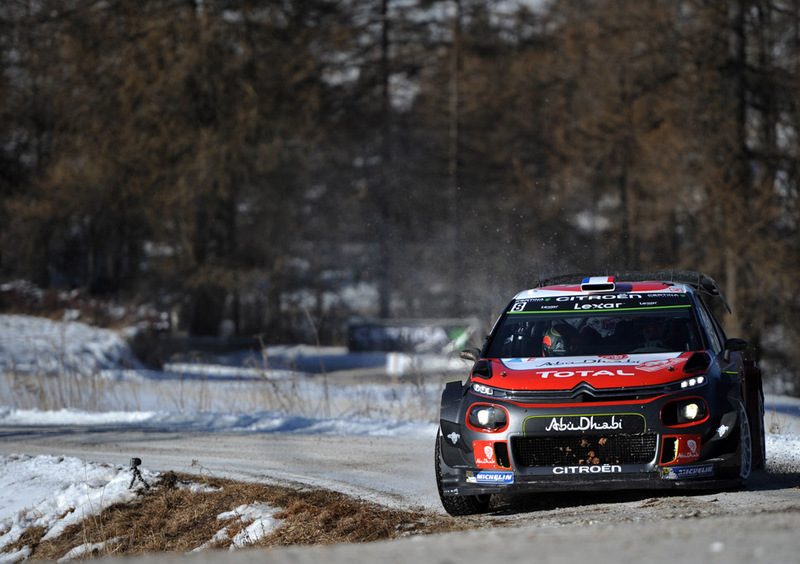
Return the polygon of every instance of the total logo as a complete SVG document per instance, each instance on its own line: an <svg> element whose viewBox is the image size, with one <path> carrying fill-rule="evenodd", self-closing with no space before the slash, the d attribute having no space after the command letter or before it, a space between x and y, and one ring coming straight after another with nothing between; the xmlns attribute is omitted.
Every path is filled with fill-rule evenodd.
<svg viewBox="0 0 800 564"><path fill-rule="evenodd" d="M557 378L569 378L577 376L582 377L597 376L635 376L635 373L627 371L623 369L618 369L616 370L553 370L539 371L538 373L544 380L550 377Z"/></svg>

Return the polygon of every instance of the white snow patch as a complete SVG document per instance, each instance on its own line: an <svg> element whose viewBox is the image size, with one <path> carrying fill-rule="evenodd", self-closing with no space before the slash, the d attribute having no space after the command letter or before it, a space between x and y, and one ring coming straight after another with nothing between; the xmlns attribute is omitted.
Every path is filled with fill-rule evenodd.
<svg viewBox="0 0 800 564"><path fill-rule="evenodd" d="M112 504L129 502L136 497L138 489L144 487L139 481L131 489L132 471L127 468L86 462L76 458L48 456L11 455L0 457L0 551L17 541L26 530L34 526L42 526L46 532L42 540L56 538L69 526L99 513ZM145 481L152 482L157 475L144 469L140 470Z"/></svg>
<svg viewBox="0 0 800 564"><path fill-rule="evenodd" d="M217 520L235 519L243 523L249 523L245 529L235 535L233 539L231 549L244 547L254 543L268 535L279 525L280 521L272 517L278 510L267 503L256 503L249 505L242 505L231 511L223 513L217 516Z"/></svg>
<svg viewBox="0 0 800 564"><path fill-rule="evenodd" d="M91 555L96 552L98 553L103 550L106 546L118 543L122 539L118 537L104 542L88 543L74 547L62 557L57 560L57 562L63 562L78 558L81 558L87 555Z"/></svg>
<svg viewBox="0 0 800 564"><path fill-rule="evenodd" d="M73 321L55 322L48 319L22 315L0 315L0 371L7 372L60 374L65 373L88 375L104 369L131 367L141 367L125 341L114 332Z"/></svg>
<svg viewBox="0 0 800 564"><path fill-rule="evenodd" d="M272 533L280 524L280 520L275 519L273 515L279 510L266 503L255 503L247 505L241 505L233 510L218 515L217 519L223 521L234 520L247 525L231 539L230 550L247 547ZM196 552L204 550L210 547L215 543L230 538L229 533L230 525L220 530L207 542L191 551Z"/></svg>

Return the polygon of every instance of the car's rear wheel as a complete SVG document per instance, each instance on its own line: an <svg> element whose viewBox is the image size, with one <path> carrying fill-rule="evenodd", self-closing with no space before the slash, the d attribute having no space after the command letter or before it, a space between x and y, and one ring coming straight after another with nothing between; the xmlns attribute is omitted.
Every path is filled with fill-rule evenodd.
<svg viewBox="0 0 800 564"><path fill-rule="evenodd" d="M766 447L764 417L764 399L762 391L758 390L755 394L754 401L750 402L747 409L750 426L753 453L752 460L752 466L753 470L763 469L766 465Z"/></svg>
<svg viewBox="0 0 800 564"><path fill-rule="evenodd" d="M490 503L491 495L483 495L446 496L443 494L441 460L441 432L437 433L435 452L435 469L438 491L442 505L448 514L455 516L470 515L487 512Z"/></svg>
<svg viewBox="0 0 800 564"><path fill-rule="evenodd" d="M760 379L761 377L760 371L756 370L752 370L746 373L747 380L746 391L746 410L750 425L753 449L752 466L754 470L763 469L766 464L766 447L764 417L764 398Z"/></svg>
<svg viewBox="0 0 800 564"><path fill-rule="evenodd" d="M739 444L740 460L738 478L739 485L743 487L746 486L751 474L753 467L753 443L751 429L745 408L741 405L739 416L740 446Z"/></svg>

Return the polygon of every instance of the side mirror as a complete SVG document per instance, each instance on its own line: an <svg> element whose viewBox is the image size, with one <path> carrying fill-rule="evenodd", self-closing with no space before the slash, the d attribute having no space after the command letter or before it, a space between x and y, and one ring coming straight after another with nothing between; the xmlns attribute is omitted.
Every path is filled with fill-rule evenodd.
<svg viewBox="0 0 800 564"><path fill-rule="evenodd" d="M473 377L478 377L486 379L492 379L492 371L490 361L484 359L480 359L474 365L471 373Z"/></svg>
<svg viewBox="0 0 800 564"><path fill-rule="evenodd" d="M743 339L739 338L729 338L725 343L725 349L731 352L739 352L745 350L748 346L748 342Z"/></svg>
<svg viewBox="0 0 800 564"><path fill-rule="evenodd" d="M460 353L460 358L474 362L478 360L480 353L480 349L476 348L470 348L468 349L463 349Z"/></svg>
<svg viewBox="0 0 800 564"><path fill-rule="evenodd" d="M739 338L731 338L727 339L724 345L724 353L726 361L730 360L730 354L733 352L740 352L746 350L748 346L748 342L743 339Z"/></svg>

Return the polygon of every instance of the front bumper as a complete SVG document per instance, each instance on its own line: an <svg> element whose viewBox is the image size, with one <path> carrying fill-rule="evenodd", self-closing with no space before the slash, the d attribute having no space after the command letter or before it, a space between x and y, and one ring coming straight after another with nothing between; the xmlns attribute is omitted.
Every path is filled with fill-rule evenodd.
<svg viewBox="0 0 800 564"><path fill-rule="evenodd" d="M587 474L571 469L572 473L558 476L546 474L535 476L519 474L512 471L451 469L442 474L442 495L447 496L498 494L520 494L538 492L640 490L693 489L723 489L737 486L739 482L724 471L723 460L709 460L702 463L672 467L647 472L623 466L619 471L613 474L592 472Z"/></svg>
<svg viewBox="0 0 800 564"><path fill-rule="evenodd" d="M444 408L441 423L440 471L442 495L451 496L547 491L696 488L723 488L736 485L741 460L738 413L735 398L706 393L701 396L709 407L709 417L693 425L664 426L661 413L664 406L687 394L673 394L643 403L611 405L586 404L566 406L528 406L494 401L509 413L508 427L499 432L482 432L464 424L469 407L474 403L485 403L485 399L467 392L449 412Z"/></svg>

